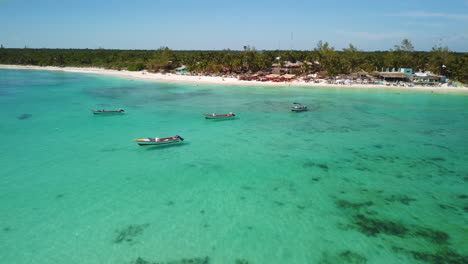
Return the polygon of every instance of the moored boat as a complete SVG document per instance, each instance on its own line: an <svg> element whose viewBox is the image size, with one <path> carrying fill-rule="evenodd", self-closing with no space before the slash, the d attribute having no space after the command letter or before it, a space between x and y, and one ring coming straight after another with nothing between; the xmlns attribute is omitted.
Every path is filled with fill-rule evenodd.
<svg viewBox="0 0 468 264"><path fill-rule="evenodd" d="M290 107L291 111L296 112L300 112L309 110L306 108L308 107L299 103L293 103L293 106Z"/></svg>
<svg viewBox="0 0 468 264"><path fill-rule="evenodd" d="M90 110L94 113L92 114L118 114L126 112L122 109L112 110L107 110L101 109L103 110Z"/></svg>
<svg viewBox="0 0 468 264"><path fill-rule="evenodd" d="M219 115L214 113L210 114L203 114L203 116L207 119L230 119L235 118L235 114L231 112L230 112L227 114Z"/></svg>
<svg viewBox="0 0 468 264"><path fill-rule="evenodd" d="M145 145L164 145L178 143L183 141L185 139L177 135L172 137L158 138L149 138L137 139L133 140L136 141L140 146Z"/></svg>

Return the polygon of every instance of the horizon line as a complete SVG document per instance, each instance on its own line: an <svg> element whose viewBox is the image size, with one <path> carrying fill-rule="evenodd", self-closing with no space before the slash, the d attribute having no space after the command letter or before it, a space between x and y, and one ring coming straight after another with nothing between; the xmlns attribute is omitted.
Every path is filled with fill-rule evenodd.
<svg viewBox="0 0 468 264"><path fill-rule="evenodd" d="M49 48L43 47L39 48L24 46L26 47L4 47L3 45L3 49L21 49L44 50L115 50L126 51L124 50L133 51L156 51L162 48L168 48L172 51L226 51L241 52L246 51L241 49L231 49L227 48L221 49L172 49L169 47L161 46L163 47L152 49L141 49L137 48L133 49L111 48L101 48L103 47L95 48ZM304 51L314 51L314 49L252 49L248 51L255 51L259 52L268 51L295 51L299 52ZM392 49L384 50L362 50L358 49L359 52L387 52L392 51ZM449 52L462 53L468 53L468 51L458 51L452 50L447 46L442 46L442 48L448 48ZM415 50L412 52L429 52L432 50ZM335 51L340 52L344 49L335 49Z"/></svg>

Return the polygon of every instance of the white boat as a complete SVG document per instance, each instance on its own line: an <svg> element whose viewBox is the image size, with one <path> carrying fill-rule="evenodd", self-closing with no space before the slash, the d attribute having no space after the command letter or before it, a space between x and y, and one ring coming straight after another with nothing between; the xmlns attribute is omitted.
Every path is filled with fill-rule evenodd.
<svg viewBox="0 0 468 264"><path fill-rule="evenodd" d="M296 112L300 112L309 110L306 108L308 107L299 103L293 103L293 106L290 107L291 111Z"/></svg>
<svg viewBox="0 0 468 264"><path fill-rule="evenodd" d="M137 139L133 140L136 141L140 146L145 145L166 145L170 144L179 143L183 141L185 139L177 135L176 136L163 138L147 138Z"/></svg>
<svg viewBox="0 0 468 264"><path fill-rule="evenodd" d="M230 112L227 114L219 115L214 113L212 114L203 114L203 116L207 119L231 119L235 118L235 114L231 112Z"/></svg>

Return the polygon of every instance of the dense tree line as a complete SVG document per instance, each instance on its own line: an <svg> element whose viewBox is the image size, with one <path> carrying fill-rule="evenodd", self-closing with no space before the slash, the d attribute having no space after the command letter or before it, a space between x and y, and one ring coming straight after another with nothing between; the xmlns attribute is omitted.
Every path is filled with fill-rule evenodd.
<svg viewBox="0 0 468 264"><path fill-rule="evenodd" d="M120 50L98 49L31 49L26 47L22 49L13 49L0 47L0 64L52 66L98 67L112 69L137 71L145 69L149 71L170 71L179 66L186 65L188 71L207 73L244 73L271 69L272 63L278 63L302 61L313 62L304 64L297 74L322 72L329 76L354 72L362 69L368 72L385 69L409 68L427 70L463 82L468 82L468 53L459 53L450 51L447 47L435 46L428 52L416 51L410 41L406 39L389 51L383 51L365 52L352 45L342 50L337 50L328 43L319 41L316 47L309 51L282 50L268 51L259 51L245 47L243 51L224 50L220 51L179 51L171 50L167 47L156 50Z"/></svg>

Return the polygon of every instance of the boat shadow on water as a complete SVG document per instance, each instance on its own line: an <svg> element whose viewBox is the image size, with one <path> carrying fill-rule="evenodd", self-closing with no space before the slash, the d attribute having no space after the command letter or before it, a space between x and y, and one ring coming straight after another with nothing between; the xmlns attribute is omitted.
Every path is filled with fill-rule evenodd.
<svg viewBox="0 0 468 264"><path fill-rule="evenodd" d="M205 119L207 118L203 119L207 122L213 122L228 121L235 121L241 119L237 116L233 116L235 117L226 118L212 119Z"/></svg>
<svg viewBox="0 0 468 264"><path fill-rule="evenodd" d="M91 115L95 118L111 117L121 116L125 116L127 114L123 113L110 113L112 114L107 114Z"/></svg>
<svg viewBox="0 0 468 264"><path fill-rule="evenodd" d="M150 145L140 146L140 148L144 151L157 150L169 148L175 148L180 147L185 145L189 145L191 143L185 142L179 142L177 143L168 144L158 145Z"/></svg>

